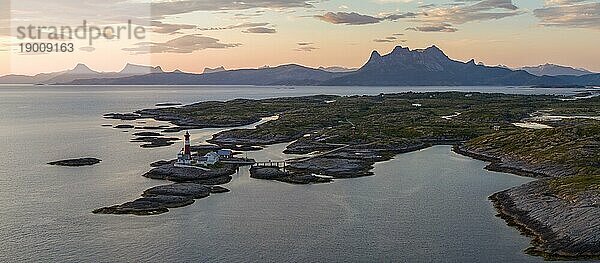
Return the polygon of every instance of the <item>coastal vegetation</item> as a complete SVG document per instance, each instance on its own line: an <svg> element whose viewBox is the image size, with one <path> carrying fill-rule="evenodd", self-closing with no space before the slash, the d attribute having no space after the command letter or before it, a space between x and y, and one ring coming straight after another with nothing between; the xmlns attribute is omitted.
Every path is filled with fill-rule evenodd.
<svg viewBox="0 0 600 263"><path fill-rule="evenodd" d="M600 121L587 121L554 122L551 124L558 127L550 129L523 129L499 132L479 137L465 143L464 148L471 152L494 156L501 159L504 165L516 164L531 172L550 177L569 176L587 176L600 174Z"/></svg>
<svg viewBox="0 0 600 263"><path fill-rule="evenodd" d="M560 196L567 198L576 196L584 192L594 192L600 195L600 174L596 174L592 175L578 176L556 178L549 181L549 185L553 192Z"/></svg>
<svg viewBox="0 0 600 263"><path fill-rule="evenodd" d="M501 131L523 131L512 124L540 112L555 115L585 115L596 116L600 115L600 97L582 100L561 100L561 97L449 92L442 93L419 93L381 94L377 96L315 96L295 98L280 98L260 100L236 100L225 102L204 102L176 108L144 110L140 113L197 127L211 127L234 126L256 122L262 118L278 114L279 119L259 125L256 129L232 130L216 135L213 141L218 143L232 140L249 144L267 144L294 140L302 138L309 133L314 138L319 138L319 142L355 144L375 143L381 145L403 144L410 140L449 141L462 141ZM570 125L579 121L575 119L552 124L562 126Z"/></svg>

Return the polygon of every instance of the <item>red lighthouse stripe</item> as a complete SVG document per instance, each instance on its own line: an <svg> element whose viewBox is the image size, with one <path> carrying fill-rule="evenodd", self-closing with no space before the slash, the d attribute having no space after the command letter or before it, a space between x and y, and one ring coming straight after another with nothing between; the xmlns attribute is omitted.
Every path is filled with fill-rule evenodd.
<svg viewBox="0 0 600 263"><path fill-rule="evenodd" d="M184 154L189 155L191 155L190 142L190 136L189 132L186 132L185 136L184 134L185 139L184 150Z"/></svg>

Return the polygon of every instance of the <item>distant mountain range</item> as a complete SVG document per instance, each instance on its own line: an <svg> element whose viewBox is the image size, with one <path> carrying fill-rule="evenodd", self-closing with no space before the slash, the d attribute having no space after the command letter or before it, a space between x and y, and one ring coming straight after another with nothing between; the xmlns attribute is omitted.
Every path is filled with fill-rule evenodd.
<svg viewBox="0 0 600 263"><path fill-rule="evenodd" d="M32 76L20 75L8 75L0 77L0 84L63 84L70 83L77 80L84 79L93 79L99 81L109 79L116 79L126 77L151 74L158 74L165 73L160 67L142 66L141 65L127 64L120 72L99 72L92 70L84 64L78 64L73 69L69 70L51 73L43 73Z"/></svg>
<svg viewBox="0 0 600 263"><path fill-rule="evenodd" d="M65 84L82 85L96 85L100 84L105 85L317 85L336 76L344 73L334 73L293 64L274 67L265 67L257 69L242 69L217 71L209 73L199 74L175 72L156 73L119 78L103 79L81 79Z"/></svg>
<svg viewBox="0 0 600 263"><path fill-rule="evenodd" d="M512 85L517 86L542 85L600 85L600 74L592 73L588 71L550 64L520 69L510 69L503 66L486 66L482 64L476 64L474 60L463 62L450 59L436 45L425 49L412 50L399 46L390 53L383 56L374 50L369 59L361 68L353 69L338 67L320 68L316 69L294 64L283 65L275 67L263 67L255 69L247 69L227 70L223 67L213 68L206 68L202 74L186 73L179 71L165 72L159 67L151 67L128 64L122 71L105 73L93 71L83 64L79 64L72 70L54 73L47 73L30 76L11 75L0 77L0 83L29 84L107 85L312 85L383 86L436 85L454 86L458 85L471 86L475 85L490 86Z"/></svg>
<svg viewBox="0 0 600 263"><path fill-rule="evenodd" d="M450 59L442 50L435 46L424 49L412 50L398 46L391 53L382 56L377 51L373 51L367 63L355 72L326 81L321 85L373 85L382 86L405 85L444 85L455 86L462 85L466 86L479 85L487 86L502 85L595 85L600 84L600 74L587 75L579 77L569 76L537 76L522 70L514 70L503 67L493 67L477 64L473 60L462 62Z"/></svg>
<svg viewBox="0 0 600 263"><path fill-rule="evenodd" d="M538 76L554 76L567 75L580 76L594 73L585 69L578 69L566 66L557 65L553 64L545 64L544 65L525 67L518 68L525 71L531 74Z"/></svg>

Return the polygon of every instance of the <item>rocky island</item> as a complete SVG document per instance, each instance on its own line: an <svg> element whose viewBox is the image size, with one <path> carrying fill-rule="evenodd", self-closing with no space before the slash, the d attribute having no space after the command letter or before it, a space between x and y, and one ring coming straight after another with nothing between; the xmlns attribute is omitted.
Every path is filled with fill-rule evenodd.
<svg viewBox="0 0 600 263"><path fill-rule="evenodd" d="M97 164L101 162L101 160L96 158L76 158L78 159L73 159L63 160L51 162L48 163L49 165L62 166L78 167L81 166L89 166Z"/></svg>
<svg viewBox="0 0 600 263"><path fill-rule="evenodd" d="M119 205L96 209L92 213L101 214L122 214L145 215L154 215L169 212L168 208L174 208L186 206L194 203L195 199L199 199L207 197L212 193L216 193L224 192L222 187L214 188L217 190L213 192L213 187L203 185L194 183L177 183L169 185L164 185L151 188L145 191L139 199Z"/></svg>
<svg viewBox="0 0 600 263"><path fill-rule="evenodd" d="M174 208L186 206L194 203L195 199L199 199L207 197L212 193L223 193L230 190L216 185L227 183L231 181L231 174L235 173L237 167L232 165L217 169L208 170L180 167L174 166L174 161L163 161L158 167L154 168L142 176L149 178L160 180L167 180L176 183L153 187L143 192L140 198L133 201L118 205L96 209L92 213L99 214L122 214L145 215L154 215L168 212L170 208Z"/></svg>
<svg viewBox="0 0 600 263"><path fill-rule="evenodd" d="M597 178L600 174L600 121L600 97L594 95L584 99L545 95L522 95L452 92L410 93L382 94L375 96L332 96L326 95L256 100L240 99L224 102L203 102L175 108L161 108L141 110L134 113L112 114L109 118L126 119L152 118L176 125L174 130L242 126L276 114L279 118L259 125L254 129L233 129L215 134L209 142L221 147L234 145L241 148L258 148L278 143L290 143L284 152L304 155L305 157L285 161L284 166L251 167L252 178L280 181L297 184L328 182L336 178L349 178L372 175L371 169L374 163L390 159L397 154L413 151L439 144L454 145L455 152L490 162L487 169L534 177L541 180L495 194L490 197L502 218L535 238L527 252L550 258L600 257L598 228L600 212L598 205L600 182ZM208 184L203 176L173 176L170 166L156 168L144 176L152 178L191 181L198 180L202 184ZM144 199L138 202L145 205L152 201Z"/></svg>

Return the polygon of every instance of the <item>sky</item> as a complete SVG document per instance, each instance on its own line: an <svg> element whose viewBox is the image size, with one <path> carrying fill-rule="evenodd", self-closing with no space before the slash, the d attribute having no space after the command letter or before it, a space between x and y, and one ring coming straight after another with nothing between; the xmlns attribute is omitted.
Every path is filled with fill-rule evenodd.
<svg viewBox="0 0 600 263"><path fill-rule="evenodd" d="M474 59L487 65L504 65L512 67L550 63L573 66L600 72L600 0L301 0L159 0L53 0L0 0L0 74L32 74L70 69L80 62L97 71L120 71L126 63L160 66L165 70L181 70L185 72L202 72L205 67L252 68L293 63L314 67L328 66L361 67L374 49L385 55L398 45L415 49L437 45L451 58L462 61ZM32 43L50 43L54 51L64 45L69 52L27 52ZM69 35L63 28L74 30L86 21L85 34ZM91 28L97 26L99 33L90 41L90 36L97 32ZM128 30L139 30L138 36L132 36ZM117 37L118 28L123 29Z"/></svg>

